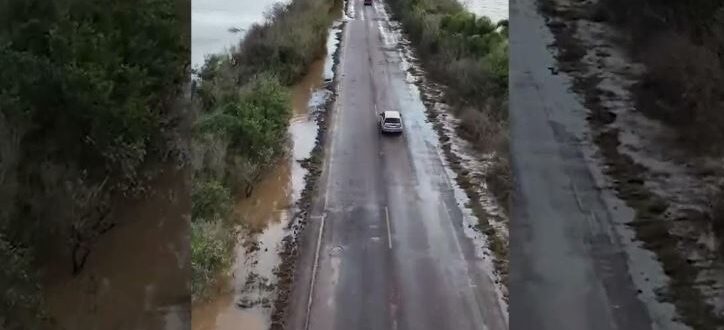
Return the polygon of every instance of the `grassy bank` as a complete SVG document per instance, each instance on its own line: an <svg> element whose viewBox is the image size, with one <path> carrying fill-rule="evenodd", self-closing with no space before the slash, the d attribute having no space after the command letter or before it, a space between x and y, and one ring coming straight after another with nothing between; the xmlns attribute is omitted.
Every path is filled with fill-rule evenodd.
<svg viewBox="0 0 724 330"><path fill-rule="evenodd" d="M468 12L455 0L434 1L430 0L388 0L395 18L401 22L418 55L429 78L446 87L444 100L451 108L454 114L461 120L457 129L458 134L470 142L480 152L494 155L493 163L485 178L489 188L507 213L512 187L512 176L509 164L507 111L508 95L508 53L507 22L493 23L486 17L478 17ZM480 221L479 228L488 235L490 246L496 256L496 268L504 281L507 273L507 244L495 232L489 221L489 217L477 201L470 206ZM480 196L469 181L468 174L447 143L442 146L453 168L458 174L458 182L466 191L471 200L478 201Z"/></svg>
<svg viewBox="0 0 724 330"><path fill-rule="evenodd" d="M10 0L0 2L0 113L0 261L4 270L0 276L0 329L38 328L45 318L35 316L43 310L41 275L46 258L56 259L68 255L68 271L81 272L95 241L115 225L114 206L119 200L142 195L147 181L162 164L179 163L185 156L182 124L187 113L176 104L187 78L188 35L178 14L187 10L183 3L167 0L142 0L99 4L93 1L39 1Z"/></svg>
<svg viewBox="0 0 724 330"><path fill-rule="evenodd" d="M253 25L231 55L220 55L209 57L199 73L200 80L194 90L194 102L197 118L194 127L193 148L194 186L193 197L193 242L192 246L193 288L194 300L208 296L209 289L229 265L233 247L236 242L233 230L237 225L244 226L244 219L233 219L230 211L234 200L248 196L262 175L281 157L288 152L288 125L292 111L289 87L305 74L310 64L322 54L327 32L333 17L334 0L295 0L287 5L278 4L271 9L265 22Z"/></svg>

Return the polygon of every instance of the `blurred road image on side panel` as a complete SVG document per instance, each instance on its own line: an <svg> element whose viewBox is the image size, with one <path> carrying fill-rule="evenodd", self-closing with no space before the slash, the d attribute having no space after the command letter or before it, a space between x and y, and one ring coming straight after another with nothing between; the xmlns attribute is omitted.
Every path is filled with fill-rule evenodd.
<svg viewBox="0 0 724 330"><path fill-rule="evenodd" d="M189 245L190 201L189 139L191 119L189 109L189 0L75 1L4 0L0 2L0 190L0 288L0 329L190 329L190 252Z"/></svg>
<svg viewBox="0 0 724 330"><path fill-rule="evenodd" d="M511 224L510 329L515 330L540 329L724 329L724 199L721 143L724 124L722 113L721 57L716 55L724 44L724 3L717 1L684 2L603 0L590 1L548 0L512 0L511 7L510 119L511 123L511 158L516 183Z"/></svg>

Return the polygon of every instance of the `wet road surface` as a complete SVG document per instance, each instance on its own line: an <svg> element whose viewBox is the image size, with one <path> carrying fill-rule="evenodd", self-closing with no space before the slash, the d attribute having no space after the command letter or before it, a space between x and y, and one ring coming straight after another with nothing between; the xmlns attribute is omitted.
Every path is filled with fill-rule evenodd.
<svg viewBox="0 0 724 330"><path fill-rule="evenodd" d="M437 146L437 138L430 124L426 122L424 106L401 68L401 58L382 26L389 23L379 6L363 6L361 1L353 1L354 15L347 23L344 32L340 59L338 95L329 132L330 142L327 149L327 161L317 202L312 212L311 223L303 239L299 271L290 302L288 329L507 329L507 322L489 274L484 270L471 242L463 232L461 211L453 194L452 184L443 165ZM406 127L403 136L381 136L377 129L377 112L389 109L400 110Z"/></svg>
<svg viewBox="0 0 724 330"><path fill-rule="evenodd" d="M587 138L586 110L581 105L576 95L568 90L570 83L563 74L555 75L548 69L556 65L547 47L552 41L552 37L536 9L536 0L512 0L511 5L511 39L510 88L511 154L516 187L511 226L511 248L510 307L511 329L651 329L651 320L639 298L628 269L628 258L615 227L622 217L613 209L594 179L589 153L593 148Z"/></svg>

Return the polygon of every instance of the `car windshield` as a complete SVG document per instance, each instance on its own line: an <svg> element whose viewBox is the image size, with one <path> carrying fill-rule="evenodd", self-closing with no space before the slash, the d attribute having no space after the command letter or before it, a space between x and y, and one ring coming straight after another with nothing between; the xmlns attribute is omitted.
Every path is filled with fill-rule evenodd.
<svg viewBox="0 0 724 330"><path fill-rule="evenodd" d="M400 123L400 119L398 118L388 118L384 120L386 121L384 122L389 123Z"/></svg>

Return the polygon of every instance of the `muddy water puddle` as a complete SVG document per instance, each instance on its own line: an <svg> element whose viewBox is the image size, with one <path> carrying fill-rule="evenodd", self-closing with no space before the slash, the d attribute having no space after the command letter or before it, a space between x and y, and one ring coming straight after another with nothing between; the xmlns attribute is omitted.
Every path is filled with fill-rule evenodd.
<svg viewBox="0 0 724 330"><path fill-rule="evenodd" d="M323 58L312 64L308 73L292 90L293 115L289 129L292 146L289 157L281 161L260 182L249 197L241 200L235 205L234 216L244 228L239 238L239 243L235 249L235 258L231 276L218 295L205 302L195 304L193 308L192 326L193 330L240 329L251 330L268 328L271 313L272 293L275 283L274 269L280 262L278 251L282 240L288 233L287 224L295 209L295 201L299 198L304 187L304 178L306 172L297 161L308 158L315 144L317 133L317 126L314 116L314 109L324 103L326 96L321 90L326 60Z"/></svg>
<svg viewBox="0 0 724 330"><path fill-rule="evenodd" d="M140 330L171 329L190 329L190 305L188 299L189 293L190 269L188 245L190 206L187 177L183 172L170 172L162 175L151 185L152 193L141 200L123 202L113 216L120 224L103 235L94 246L82 271L76 276L71 276L70 256L57 255L45 271L45 294L48 311L55 324L55 329L136 329Z"/></svg>

